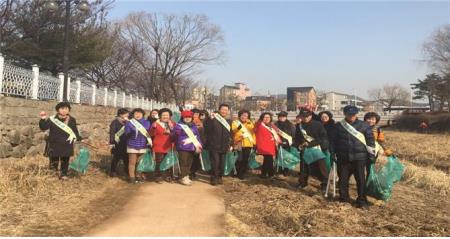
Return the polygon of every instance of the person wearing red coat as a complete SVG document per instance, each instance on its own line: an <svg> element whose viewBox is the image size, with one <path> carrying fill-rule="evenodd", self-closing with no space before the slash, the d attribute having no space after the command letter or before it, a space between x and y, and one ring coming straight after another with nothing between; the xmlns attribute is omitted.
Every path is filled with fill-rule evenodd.
<svg viewBox="0 0 450 239"><path fill-rule="evenodd" d="M153 140L153 145L152 149L155 154L156 170L156 182L161 183L161 179L164 173L165 180L169 182L173 181L172 169L168 169L168 170L164 172L160 172L159 167L162 161L168 152L172 149L173 145L172 131L175 125L175 123L171 121L172 113L171 109L164 108L158 111L159 119L154 122L150 128L149 133Z"/></svg>
<svg viewBox="0 0 450 239"><path fill-rule="evenodd" d="M266 112L262 113L259 119L256 123L254 129L256 137L256 141L257 153L263 155L264 159L261 172L261 178L270 178L274 176L274 166L273 162L277 152L277 147L281 140L277 134L277 130L276 126L272 122L273 118L272 113Z"/></svg>

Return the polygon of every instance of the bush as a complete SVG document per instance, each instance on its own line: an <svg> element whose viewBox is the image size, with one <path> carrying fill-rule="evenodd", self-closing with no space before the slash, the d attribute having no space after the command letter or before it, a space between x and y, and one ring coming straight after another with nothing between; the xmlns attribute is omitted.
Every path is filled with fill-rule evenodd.
<svg viewBox="0 0 450 239"><path fill-rule="evenodd" d="M450 113L434 112L429 113L404 113L396 118L394 122L394 127L400 130L415 131L421 131L420 125L423 121L429 126L425 131L432 132L443 133L450 132Z"/></svg>

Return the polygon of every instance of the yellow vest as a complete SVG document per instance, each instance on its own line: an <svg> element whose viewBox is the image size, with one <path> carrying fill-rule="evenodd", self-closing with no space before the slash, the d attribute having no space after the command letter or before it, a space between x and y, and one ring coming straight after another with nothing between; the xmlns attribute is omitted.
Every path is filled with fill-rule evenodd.
<svg viewBox="0 0 450 239"><path fill-rule="evenodd" d="M233 121L231 129L232 131L234 144L237 144L242 141L242 147L252 147L255 145L247 138L245 138L244 139L242 130L238 130L239 124L234 121ZM242 123L242 124L248 131L252 136L253 138L253 142L256 142L256 137L254 133L254 123L249 120L245 123L240 122Z"/></svg>

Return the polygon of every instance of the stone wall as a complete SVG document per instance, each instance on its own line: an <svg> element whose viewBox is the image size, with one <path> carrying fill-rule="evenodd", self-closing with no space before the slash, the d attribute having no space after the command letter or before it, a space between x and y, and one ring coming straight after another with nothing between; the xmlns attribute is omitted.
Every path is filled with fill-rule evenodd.
<svg viewBox="0 0 450 239"><path fill-rule="evenodd" d="M0 94L0 159L5 158L20 158L43 153L45 146L45 141L46 133L40 130L38 124L40 119L39 114L42 111L46 111L49 116L55 113L55 106L57 102L53 101L43 101L1 96ZM76 118L78 128L82 137L87 138L88 143L98 147L107 144L109 123L115 116L117 109L113 107L96 106L72 104L71 115Z"/></svg>

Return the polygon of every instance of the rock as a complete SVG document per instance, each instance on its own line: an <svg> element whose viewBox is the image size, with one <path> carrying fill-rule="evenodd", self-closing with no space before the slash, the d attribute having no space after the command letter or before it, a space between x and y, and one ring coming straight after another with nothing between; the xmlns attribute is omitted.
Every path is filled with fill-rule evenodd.
<svg viewBox="0 0 450 239"><path fill-rule="evenodd" d="M18 145L20 142L20 134L18 130L11 130L11 131L7 133L6 137L6 141L12 144L13 145Z"/></svg>
<svg viewBox="0 0 450 239"><path fill-rule="evenodd" d="M6 143L0 143L0 158L6 158L11 156L13 150L13 146L12 148L11 144L4 142Z"/></svg>
<svg viewBox="0 0 450 239"><path fill-rule="evenodd" d="M31 136L32 138L33 134L33 130L31 125L26 125L28 126L24 126L21 130L21 134L24 136Z"/></svg>
<svg viewBox="0 0 450 239"><path fill-rule="evenodd" d="M13 150L11 154L12 157L17 158L23 158L25 155L27 151L26 147L24 145L20 145L18 146L13 148Z"/></svg>
<svg viewBox="0 0 450 239"><path fill-rule="evenodd" d="M39 151L38 147L34 146L33 146L31 147L27 150L27 151L25 155L28 156L34 156L38 154L39 152Z"/></svg>

